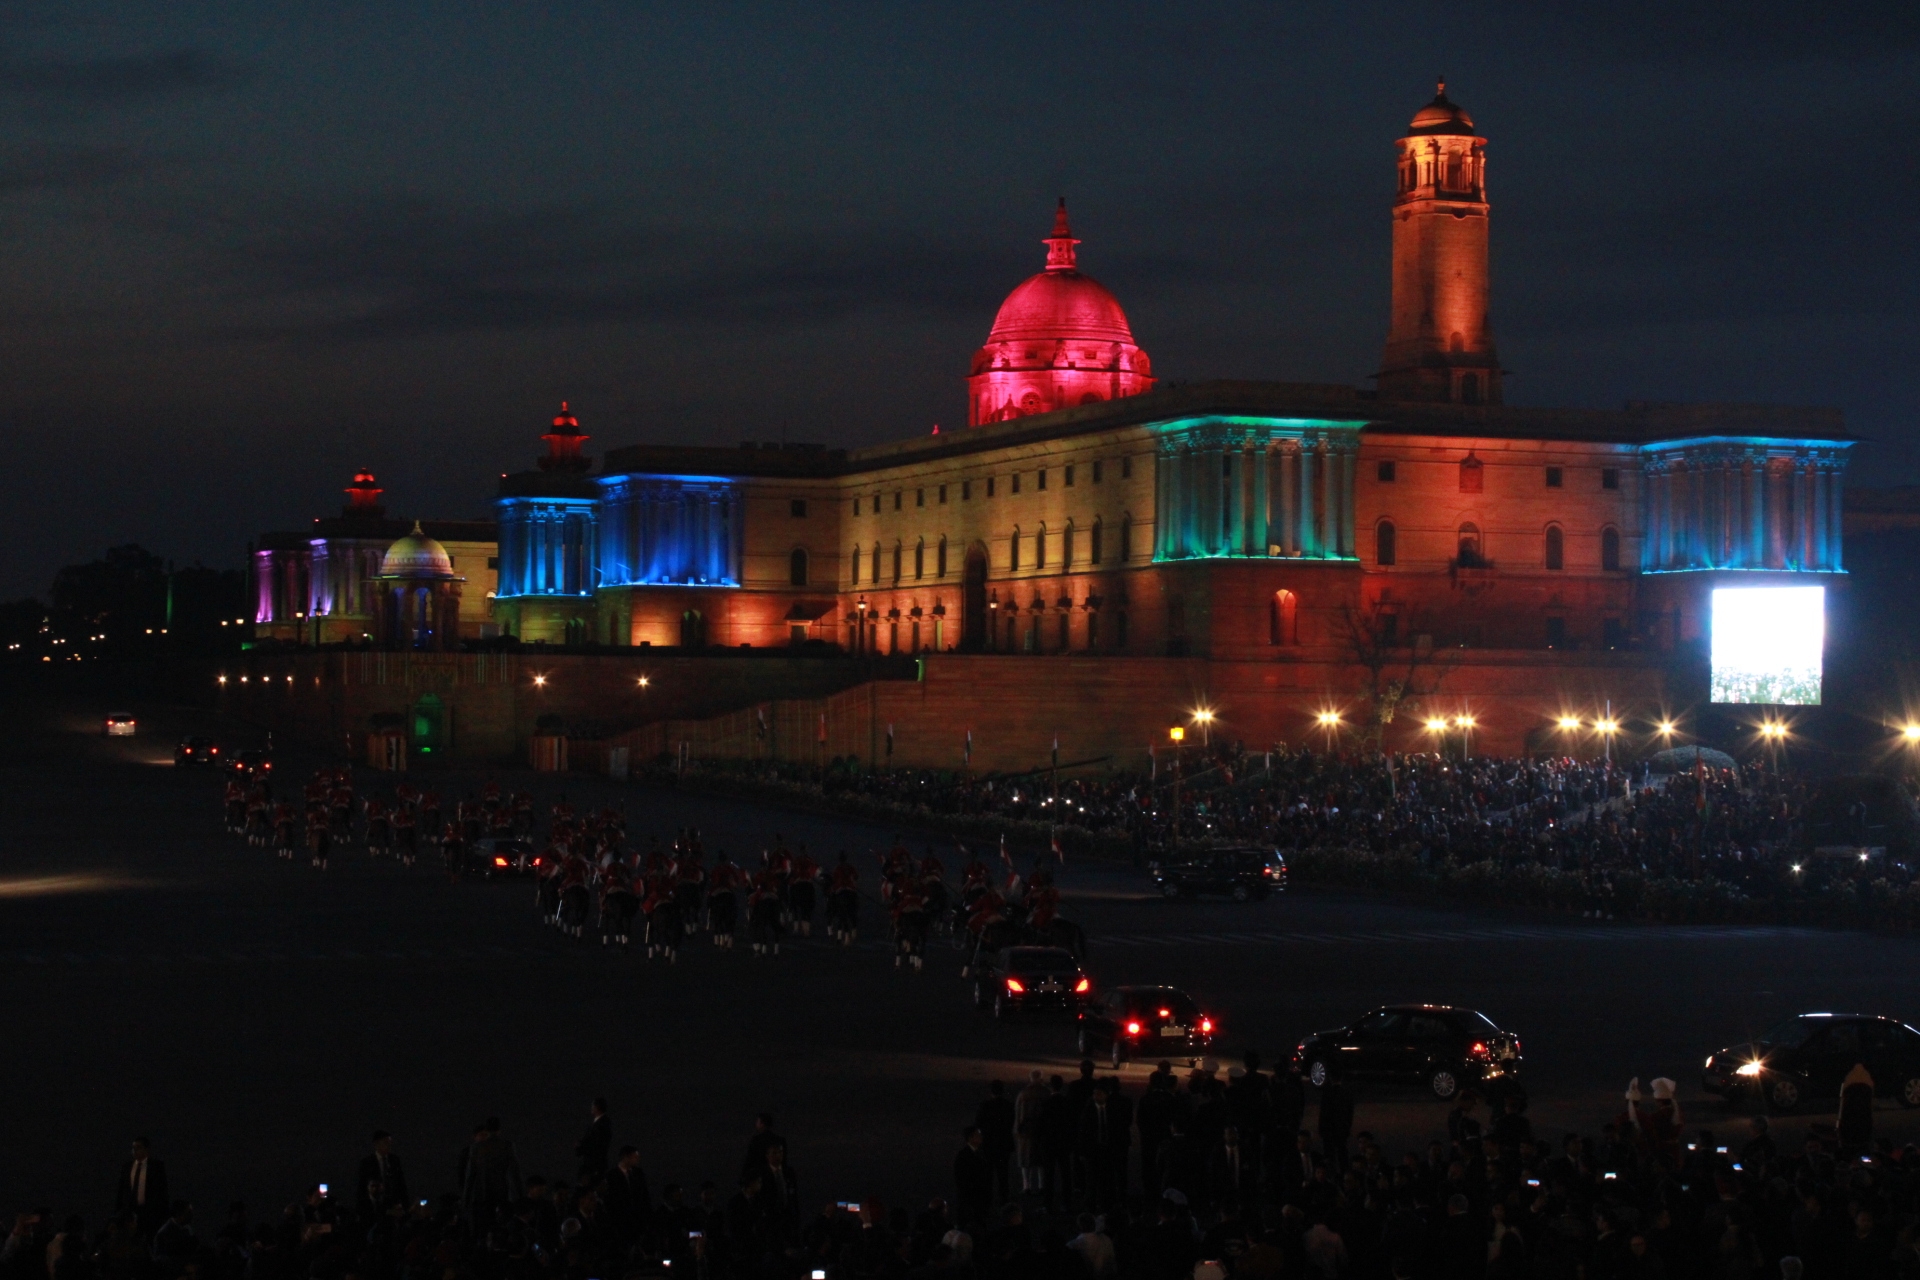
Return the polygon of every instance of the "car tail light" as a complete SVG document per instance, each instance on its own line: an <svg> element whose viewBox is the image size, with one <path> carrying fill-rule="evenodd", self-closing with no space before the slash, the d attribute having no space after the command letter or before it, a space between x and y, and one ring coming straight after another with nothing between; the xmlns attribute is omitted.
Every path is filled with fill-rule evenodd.
<svg viewBox="0 0 1920 1280"><path fill-rule="evenodd" d="M1484 1058L1488 1056L1489 1052L1487 1044L1483 1042L1476 1041L1470 1046L1469 1055L1475 1058Z"/></svg>
<svg viewBox="0 0 1920 1280"><path fill-rule="evenodd" d="M1203 1034L1211 1034L1214 1030L1214 1021L1209 1017L1204 1016L1199 1019L1198 1028Z"/></svg>
<svg viewBox="0 0 1920 1280"><path fill-rule="evenodd" d="M506 867L510 864L508 858L496 856L493 863L497 867Z"/></svg>
<svg viewBox="0 0 1920 1280"><path fill-rule="evenodd" d="M1161 1008L1157 1010L1158 1016L1163 1019L1169 1018L1171 1015L1171 1010L1167 1008Z"/></svg>
<svg viewBox="0 0 1920 1280"><path fill-rule="evenodd" d="M1091 984L1089 979L1085 977L1081 977L1072 990L1077 994L1084 994L1090 991Z"/></svg>
<svg viewBox="0 0 1920 1280"><path fill-rule="evenodd" d="M1126 1023L1125 1028L1126 1034L1130 1036L1137 1036L1141 1034L1142 1030L1142 1025L1139 1021L1134 1020Z"/></svg>
<svg viewBox="0 0 1920 1280"><path fill-rule="evenodd" d="M1006 988L1009 993L1024 993L1024 985L1019 979L1009 977L1006 981Z"/></svg>

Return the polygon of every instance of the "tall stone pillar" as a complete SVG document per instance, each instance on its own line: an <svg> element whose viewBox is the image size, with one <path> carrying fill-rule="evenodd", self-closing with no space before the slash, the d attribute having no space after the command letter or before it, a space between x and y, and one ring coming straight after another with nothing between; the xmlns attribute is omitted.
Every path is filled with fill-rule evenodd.
<svg viewBox="0 0 1920 1280"><path fill-rule="evenodd" d="M1291 556L1297 554L1297 505L1298 485L1296 476L1297 464L1297 445L1290 440L1276 445L1272 457L1277 476L1272 492L1273 514L1271 539L1282 547L1282 555Z"/></svg>
<svg viewBox="0 0 1920 1280"><path fill-rule="evenodd" d="M1746 492L1742 563L1748 568L1760 568L1766 564L1766 460L1764 455L1755 456L1750 454L1745 463Z"/></svg>
<svg viewBox="0 0 1920 1280"><path fill-rule="evenodd" d="M1338 553L1343 559L1355 556L1354 509L1354 489L1357 460L1356 449L1350 444L1344 444L1340 454L1340 473L1338 514L1336 524Z"/></svg>
<svg viewBox="0 0 1920 1280"><path fill-rule="evenodd" d="M1245 449L1237 446L1224 452L1222 457L1227 472L1223 472L1226 503L1224 512L1225 534L1221 552L1234 555L1245 554L1247 509L1246 498L1247 467Z"/></svg>
<svg viewBox="0 0 1920 1280"><path fill-rule="evenodd" d="M1315 468L1314 447L1310 442L1302 439L1298 459L1298 555L1311 557L1319 555L1319 547L1314 534L1314 472Z"/></svg>
<svg viewBox="0 0 1920 1280"><path fill-rule="evenodd" d="M1273 456L1262 443L1246 452L1246 470L1250 470L1255 496L1248 511L1248 523L1252 532L1247 555L1267 555L1267 547L1271 547L1271 520L1267 506L1273 495Z"/></svg>

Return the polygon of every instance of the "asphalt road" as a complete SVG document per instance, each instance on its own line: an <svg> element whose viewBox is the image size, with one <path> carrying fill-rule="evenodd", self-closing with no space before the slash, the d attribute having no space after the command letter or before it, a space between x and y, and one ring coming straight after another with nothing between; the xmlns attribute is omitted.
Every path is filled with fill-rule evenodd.
<svg viewBox="0 0 1920 1280"><path fill-rule="evenodd" d="M0 957L8 1048L0 1057L0 1209L43 1204L99 1220L131 1134L149 1133L181 1193L210 1213L235 1197L269 1212L315 1180L347 1185L372 1128L393 1129L418 1193L449 1187L458 1149L477 1119L499 1114L527 1169L565 1178L592 1094L611 1097L617 1141L638 1144L653 1183L732 1178L756 1111L776 1111L809 1198L914 1200L946 1189L951 1153L989 1079L1017 1081L1033 1066L1072 1073L1072 1032L1066 1024L999 1025L971 1007L957 952L937 944L924 974L894 969L869 903L869 937L853 949L800 940L769 961L695 941L674 968L567 940L539 923L524 884L452 884L426 859L410 871L346 852L321 874L221 834L218 783L171 767L171 742L184 731L221 727L201 713L135 705L142 728L133 740L99 737L99 706L16 707L0 757ZM1344 1023L1377 1003L1418 999L1472 1005L1523 1037L1536 1129L1593 1132L1617 1111L1628 1076L1676 1078L1692 1124L1734 1129L1739 1121L1696 1091L1704 1053L1800 1010L1846 1008L1920 1018L1920 941L1808 930L1643 927L1305 891L1263 903L1161 902L1138 872L1100 864L1064 869L1065 913L1087 927L1096 982L1168 982L1190 989L1221 1022L1227 1047L1281 1059L1304 1032ZM584 804L625 804L636 836L697 824L713 846L753 857L776 829L823 855L856 850L869 887L887 830L716 799L529 773L502 780ZM1409 1093L1362 1097L1358 1126L1385 1135L1390 1154L1444 1130L1442 1107ZM1920 1114L1883 1109L1877 1120L1896 1137L1920 1136ZM441 775L443 795L477 788L478 775ZM282 758L283 787L307 762Z"/></svg>

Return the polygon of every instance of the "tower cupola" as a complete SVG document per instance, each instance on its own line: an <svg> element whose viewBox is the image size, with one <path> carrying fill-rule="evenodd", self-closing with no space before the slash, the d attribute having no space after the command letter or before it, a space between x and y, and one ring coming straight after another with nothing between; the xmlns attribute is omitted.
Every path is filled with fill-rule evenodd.
<svg viewBox="0 0 1920 1280"><path fill-rule="evenodd" d="M1486 138L1477 135L1469 113L1449 99L1442 79L1435 98L1415 114L1397 146L1398 184L1392 211L1393 241L1391 321L1377 384L1382 398L1465 403L1498 403L1501 399L1501 371L1492 336L1489 313L1489 205L1486 198Z"/></svg>
<svg viewBox="0 0 1920 1280"><path fill-rule="evenodd" d="M571 413L568 402L563 401L549 431L543 434L542 439L547 444L547 454L539 460L540 469L550 471L587 471L591 466L591 459L581 454L580 449L590 437L581 431L577 417Z"/></svg>

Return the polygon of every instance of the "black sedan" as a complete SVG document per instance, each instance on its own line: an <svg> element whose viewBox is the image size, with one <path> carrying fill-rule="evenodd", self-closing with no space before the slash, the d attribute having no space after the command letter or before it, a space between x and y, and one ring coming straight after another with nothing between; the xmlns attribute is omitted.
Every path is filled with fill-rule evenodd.
<svg viewBox="0 0 1920 1280"><path fill-rule="evenodd" d="M204 737L189 737L176 744L174 756L175 765L182 768L200 766L212 767L222 762L220 747L211 739Z"/></svg>
<svg viewBox="0 0 1920 1280"><path fill-rule="evenodd" d="M1014 946L997 953L983 953L976 964L974 995L976 1006L991 1007L996 1018L1004 1020L1021 1013L1044 1011L1058 1013L1077 1012L1090 996L1092 984L1071 951L1058 947Z"/></svg>
<svg viewBox="0 0 1920 1280"><path fill-rule="evenodd" d="M263 749L247 749L237 753L227 760L227 767L234 776L243 780L251 779L257 776L271 777L273 766L270 752Z"/></svg>
<svg viewBox="0 0 1920 1280"><path fill-rule="evenodd" d="M1077 1049L1084 1058L1104 1048L1116 1070L1129 1057L1150 1057L1166 1054L1197 1058L1211 1051L1217 1031L1217 1021L1184 991L1168 986L1126 986L1113 988L1080 1012Z"/></svg>
<svg viewBox="0 0 1920 1280"><path fill-rule="evenodd" d="M1920 1032L1893 1018L1851 1014L1811 1013L1787 1019L1753 1041L1722 1049L1707 1057L1701 1087L1730 1101L1756 1099L1779 1111L1792 1112L1808 1098L1837 1098L1844 1079L1856 1064L1866 1066L1879 1095L1896 1098L1906 1107L1920 1107Z"/></svg>
<svg viewBox="0 0 1920 1280"><path fill-rule="evenodd" d="M538 869L539 859L533 846L529 841L513 838L484 837L471 842L469 864L471 872L490 879L531 874Z"/></svg>
<svg viewBox="0 0 1920 1280"><path fill-rule="evenodd" d="M1209 850L1192 856L1155 862L1148 869L1163 897L1174 898L1210 894L1223 895L1242 902L1264 898L1273 893L1285 891L1287 883L1287 866L1283 855L1276 849L1252 847Z"/></svg>
<svg viewBox="0 0 1920 1280"><path fill-rule="evenodd" d="M1421 1085L1437 1099L1452 1099L1463 1086L1515 1079L1522 1064L1520 1040L1477 1011L1441 1005L1407 1005L1376 1009L1349 1026L1308 1036L1296 1049L1292 1066L1317 1087L1336 1077L1344 1082L1405 1083Z"/></svg>

